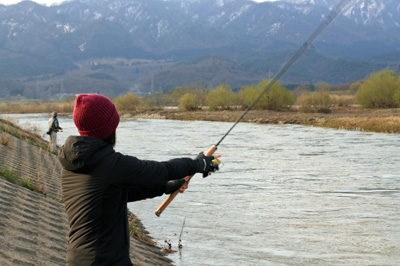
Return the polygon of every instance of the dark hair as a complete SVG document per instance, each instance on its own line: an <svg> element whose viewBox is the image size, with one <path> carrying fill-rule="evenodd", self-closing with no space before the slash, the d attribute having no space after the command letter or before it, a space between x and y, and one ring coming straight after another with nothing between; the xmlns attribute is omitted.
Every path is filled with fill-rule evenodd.
<svg viewBox="0 0 400 266"><path fill-rule="evenodd" d="M105 142L109 143L110 144L114 147L116 143L116 131L114 131L106 140L105 138Z"/></svg>

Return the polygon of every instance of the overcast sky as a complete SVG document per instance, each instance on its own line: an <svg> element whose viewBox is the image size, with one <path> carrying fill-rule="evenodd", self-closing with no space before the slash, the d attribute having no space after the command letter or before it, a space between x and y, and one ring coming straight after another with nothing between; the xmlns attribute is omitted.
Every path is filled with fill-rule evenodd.
<svg viewBox="0 0 400 266"><path fill-rule="evenodd" d="M58 4L65 1L66 0L32 0L40 4L50 5L54 4ZM14 4L22 1L20 0L0 0L0 4L9 5ZM273 1L277 1L275 0L254 0L253 1L258 2Z"/></svg>

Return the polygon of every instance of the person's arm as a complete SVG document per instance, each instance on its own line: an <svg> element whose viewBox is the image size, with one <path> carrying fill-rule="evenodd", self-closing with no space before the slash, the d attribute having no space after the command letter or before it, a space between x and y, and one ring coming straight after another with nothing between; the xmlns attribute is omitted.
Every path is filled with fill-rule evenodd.
<svg viewBox="0 0 400 266"><path fill-rule="evenodd" d="M57 117L54 121L55 126L54 124L54 126L56 130L62 130L62 129L59 125L59 123Z"/></svg>
<svg viewBox="0 0 400 266"><path fill-rule="evenodd" d="M130 202L137 201L149 198L152 198L163 195L164 193L165 188L162 186L155 187L137 186L129 186L128 189L128 200L126 201Z"/></svg>
<svg viewBox="0 0 400 266"><path fill-rule="evenodd" d="M167 182L164 186L144 187L140 186L129 186L128 189L128 202L137 201L149 198L153 198L164 194L170 194L178 190L178 188L182 194L188 187L188 185L184 186L184 185L187 181L189 177L188 175L187 177L180 179L171 180Z"/></svg>
<svg viewBox="0 0 400 266"><path fill-rule="evenodd" d="M212 167L214 157L202 155L202 156L195 159L186 158L174 159L164 162L149 161L145 160L140 160L136 157L124 155L117 153L118 158L113 168L116 172L114 173L112 182L118 184L122 184L145 187L166 186L167 181L172 180L179 179L199 173L209 173Z"/></svg>
<svg viewBox="0 0 400 266"><path fill-rule="evenodd" d="M179 179L188 175L192 175L198 172L199 166L197 161L189 158L173 159L166 162L161 162L145 160L141 160L135 157L119 154L119 158L115 165L116 173L113 174L114 178L113 182L120 184L124 184L143 187L154 186L165 186L166 182L173 179Z"/></svg>

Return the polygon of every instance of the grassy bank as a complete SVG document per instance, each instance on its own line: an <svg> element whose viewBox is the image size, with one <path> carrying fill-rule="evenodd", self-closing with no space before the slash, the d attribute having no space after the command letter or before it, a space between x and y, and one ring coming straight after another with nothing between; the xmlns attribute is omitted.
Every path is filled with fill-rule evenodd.
<svg viewBox="0 0 400 266"><path fill-rule="evenodd" d="M11 140L10 136L13 136L19 139L24 140L31 144L41 148L45 150L49 150L48 143L46 140L42 139L42 137L38 134L34 132L35 130L34 129L26 130L15 124L10 121L3 119L0 118L0 144L7 146L9 146L9 144Z"/></svg>
<svg viewBox="0 0 400 266"><path fill-rule="evenodd" d="M400 117L366 117L362 118L346 117L340 117L326 120L322 120L310 122L306 122L303 124L308 125L331 128L361 131L369 132L390 133L400 133Z"/></svg>
<svg viewBox="0 0 400 266"><path fill-rule="evenodd" d="M242 122L249 122L263 124L294 124L332 128L371 132L390 133L400 133L400 109L372 109L350 108L336 108L330 113L304 113L294 110L281 112L264 110L258 110L250 111L242 120ZM191 121L195 120L212 121L217 121L234 122L239 118L243 111L204 111L197 111L161 110L163 111L124 113L121 115L124 117L134 117L139 118L186 120Z"/></svg>
<svg viewBox="0 0 400 266"><path fill-rule="evenodd" d="M61 113L73 113L74 103L73 101L69 102L43 102L33 101L31 102L4 102L0 103L0 113L16 113L20 114L29 113L51 113L54 111Z"/></svg>

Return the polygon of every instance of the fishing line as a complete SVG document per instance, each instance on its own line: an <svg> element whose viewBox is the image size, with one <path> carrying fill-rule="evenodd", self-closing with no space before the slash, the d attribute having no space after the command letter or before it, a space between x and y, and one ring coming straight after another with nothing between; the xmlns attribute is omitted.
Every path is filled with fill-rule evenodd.
<svg viewBox="0 0 400 266"><path fill-rule="evenodd" d="M297 51L285 65L276 73L272 79L263 90L257 97L245 110L241 115L231 127L215 145L217 148L221 142L228 136L233 129L243 118L255 105L261 98L266 91L275 84L275 83L287 70L300 56L309 46L312 46L312 42L316 39L319 34L324 31L327 26L334 20L339 13L341 13L344 8L347 4L354 0L343 0L333 9L328 16L324 18L324 19L318 27Z"/></svg>

